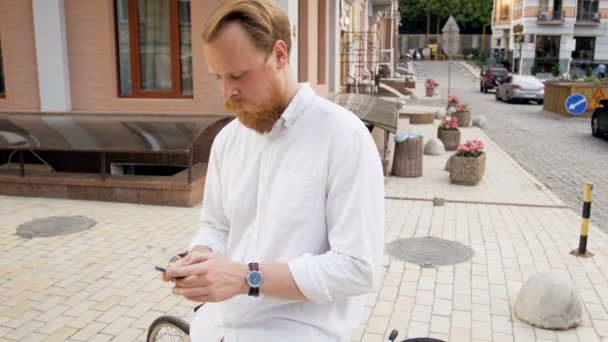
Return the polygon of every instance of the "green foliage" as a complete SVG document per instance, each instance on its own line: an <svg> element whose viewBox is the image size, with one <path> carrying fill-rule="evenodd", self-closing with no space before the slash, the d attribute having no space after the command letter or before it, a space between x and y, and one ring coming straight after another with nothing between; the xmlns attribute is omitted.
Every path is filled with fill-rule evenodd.
<svg viewBox="0 0 608 342"><path fill-rule="evenodd" d="M554 77L559 77L561 74L561 67L559 63L557 63L553 66L552 73Z"/></svg>
<svg viewBox="0 0 608 342"><path fill-rule="evenodd" d="M430 33L435 34L437 30L437 21L439 21L439 29L440 31L450 15L453 15L459 26L461 33L465 34L475 33L480 34L484 24L490 22L491 18L493 4L493 0L399 0L402 22L401 33L426 33L427 27L427 15L430 16Z"/></svg>
<svg viewBox="0 0 608 342"><path fill-rule="evenodd" d="M601 81L597 78L592 76L590 77L585 77L583 80L583 82L599 82Z"/></svg>
<svg viewBox="0 0 608 342"><path fill-rule="evenodd" d="M592 77L593 73L593 68L591 66L587 65L585 68L585 76L588 77Z"/></svg>
<svg viewBox="0 0 608 342"><path fill-rule="evenodd" d="M535 76L537 73L537 67L536 65L532 65L530 73Z"/></svg>

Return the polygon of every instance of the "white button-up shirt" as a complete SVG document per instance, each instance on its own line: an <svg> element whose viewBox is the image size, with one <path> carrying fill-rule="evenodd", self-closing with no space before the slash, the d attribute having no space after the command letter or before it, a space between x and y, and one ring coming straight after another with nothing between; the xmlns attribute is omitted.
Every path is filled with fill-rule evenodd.
<svg viewBox="0 0 608 342"><path fill-rule="evenodd" d="M379 153L367 128L353 113L315 94L308 84L303 84L271 131L263 135L245 127L236 118L218 134L212 146L206 179L199 232L191 244L207 246L217 253L237 262L287 263L296 284L307 300L303 301L287 300L266 296L254 297L240 295L221 303L208 303L199 309L191 326L192 341L218 341L223 335L226 342L241 341L287 341L291 342L350 341L362 315L366 294L377 281L383 251L384 217L384 183Z"/></svg>

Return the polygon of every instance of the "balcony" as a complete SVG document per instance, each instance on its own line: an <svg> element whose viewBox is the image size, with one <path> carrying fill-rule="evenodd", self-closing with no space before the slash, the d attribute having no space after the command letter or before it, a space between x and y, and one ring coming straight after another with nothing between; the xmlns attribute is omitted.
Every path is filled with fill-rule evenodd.
<svg viewBox="0 0 608 342"><path fill-rule="evenodd" d="M576 21L575 25L588 26L595 26L599 25L601 17L601 13L594 11L581 11L577 14Z"/></svg>
<svg viewBox="0 0 608 342"><path fill-rule="evenodd" d="M564 12L560 10L550 12L546 11L540 11L538 14L537 18L537 22L540 26L540 24L547 25L559 25L563 23L564 22L565 12Z"/></svg>

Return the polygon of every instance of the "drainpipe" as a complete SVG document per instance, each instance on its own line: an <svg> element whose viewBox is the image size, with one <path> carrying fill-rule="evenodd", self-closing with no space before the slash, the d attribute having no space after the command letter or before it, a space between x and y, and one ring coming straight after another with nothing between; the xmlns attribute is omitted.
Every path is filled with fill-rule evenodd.
<svg viewBox="0 0 608 342"><path fill-rule="evenodd" d="M394 71L395 67L394 62L394 2L391 2L391 28L390 33L391 31L390 40L390 46L391 50L390 54L391 62L391 69L390 67L391 73L390 75L392 79L394 76Z"/></svg>

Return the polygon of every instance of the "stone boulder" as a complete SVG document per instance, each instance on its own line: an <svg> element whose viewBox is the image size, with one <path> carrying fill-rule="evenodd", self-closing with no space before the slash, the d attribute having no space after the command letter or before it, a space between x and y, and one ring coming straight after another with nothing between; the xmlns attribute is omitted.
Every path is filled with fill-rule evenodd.
<svg viewBox="0 0 608 342"><path fill-rule="evenodd" d="M536 274L526 281L522 286L516 300L514 311L516 316L521 320L534 326L546 329L556 329L563 330L573 328L582 323L582 315L583 305L580 296L567 273L554 271L550 271Z"/></svg>
<svg viewBox="0 0 608 342"><path fill-rule="evenodd" d="M450 171L450 169L451 163L455 155L454 153L453 155L449 157L446 163L446 165L444 169L446 171Z"/></svg>
<svg viewBox="0 0 608 342"><path fill-rule="evenodd" d="M486 120L484 116L477 116L479 117L475 117L472 122L473 126L475 126L484 129L486 126Z"/></svg>
<svg viewBox="0 0 608 342"><path fill-rule="evenodd" d="M427 155L435 155L433 156L443 155L445 152L445 148L441 140L440 140L436 138L432 138L425 144L424 149L424 154Z"/></svg>

